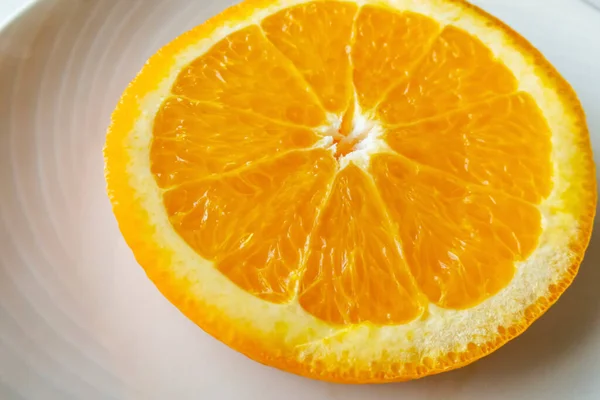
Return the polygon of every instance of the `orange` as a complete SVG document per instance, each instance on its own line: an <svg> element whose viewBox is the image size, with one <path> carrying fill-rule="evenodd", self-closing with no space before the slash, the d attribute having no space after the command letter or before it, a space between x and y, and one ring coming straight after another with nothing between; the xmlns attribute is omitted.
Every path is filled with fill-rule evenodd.
<svg viewBox="0 0 600 400"><path fill-rule="evenodd" d="M353 1L247 0L176 39L153 56L124 94L113 116L105 150L108 191L121 231L148 276L171 302L208 333L257 361L304 376L339 382L382 382L406 380L461 367L497 349L522 332L554 303L573 280L589 240L596 204L595 173L584 114L572 88L531 45L499 21L461 0L359 0Z"/></svg>

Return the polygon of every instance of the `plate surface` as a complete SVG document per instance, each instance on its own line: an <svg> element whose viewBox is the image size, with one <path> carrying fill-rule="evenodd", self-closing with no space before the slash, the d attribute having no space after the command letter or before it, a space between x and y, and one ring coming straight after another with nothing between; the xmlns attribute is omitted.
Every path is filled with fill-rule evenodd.
<svg viewBox="0 0 600 400"><path fill-rule="evenodd" d="M492 355L464 369L414 382L375 386L342 386L307 380L260 365L231 350L201 331L164 299L145 276L119 234L104 189L102 149L110 114L124 88L152 53L178 35L232 4L233 0L0 0L0 125L0 399L86 399L212 399L311 400L408 399L414 400L547 399L600 400L600 267L600 231L596 232L578 278L560 301L526 333ZM586 110L598 166L600 155L600 10L578 0L480 0L474 2L507 22L539 48L576 89Z"/></svg>

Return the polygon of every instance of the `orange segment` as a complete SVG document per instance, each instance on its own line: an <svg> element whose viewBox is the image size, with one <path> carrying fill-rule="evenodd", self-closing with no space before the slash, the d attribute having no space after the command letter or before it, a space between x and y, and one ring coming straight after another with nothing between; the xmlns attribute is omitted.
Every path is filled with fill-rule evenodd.
<svg viewBox="0 0 600 400"><path fill-rule="evenodd" d="M397 152L421 164L429 166L451 174L465 181L489 187L536 204L548 195L552 186L552 175L550 131L546 122L530 95L522 93L496 99L447 116L435 118L411 125L390 129L386 136L388 144Z"/></svg>
<svg viewBox="0 0 600 400"><path fill-rule="evenodd" d="M164 199L166 211L173 226L191 247L206 259L214 261L217 268L237 285L254 295L273 302L283 302L289 300L294 292L297 271L303 258L308 235L314 224L318 210L333 176L336 166L333 157L322 149L302 152L294 152L223 177L182 185L165 192Z"/></svg>
<svg viewBox="0 0 600 400"><path fill-rule="evenodd" d="M348 78L350 74L349 54L349 46L354 17L358 8L356 4L343 2L325 1L304 4L288 8L265 19L261 25L269 40L286 56L293 62L320 98L326 109L331 112L339 112L345 109L352 96L351 82Z"/></svg>
<svg viewBox="0 0 600 400"><path fill-rule="evenodd" d="M491 51L476 38L455 27L446 26L423 61L410 77L394 87L378 108L379 117L388 124L396 124L405 123L447 112L493 96L515 92L517 88L517 82L514 76L502 62L495 59Z"/></svg>
<svg viewBox="0 0 600 400"><path fill-rule="evenodd" d="M202 101L212 102L254 112L275 119L310 126L317 126L325 123L325 114L317 99L290 61L281 54L264 36L258 26L252 26L233 33L217 43L205 54L195 60L181 71L172 89L174 94Z"/></svg>
<svg viewBox="0 0 600 400"><path fill-rule="evenodd" d="M396 12L386 8L367 5L361 8L356 23L355 40L352 53L352 60L354 68L354 83L358 96L359 103L364 110L370 110L378 104L392 85L408 77L409 73L426 53L441 29L436 21L420 14L409 12Z"/></svg>
<svg viewBox="0 0 600 400"><path fill-rule="evenodd" d="M417 289L399 252L399 245L395 240L392 227L384 211L373 184L368 176L352 163L338 174L328 201L320 216L318 224L311 238L309 254L305 273L301 283L299 301L303 308L315 316L325 321L338 324L355 324L366 322L377 324L396 324L409 322L419 316L424 308L423 300Z"/></svg>
<svg viewBox="0 0 600 400"><path fill-rule="evenodd" d="M178 98L172 98L165 101L157 115L154 123L153 140L151 151L152 169L160 186L164 188L232 170L275 155L283 151L309 147L319 139L313 131L304 128L280 124L255 114L242 112L221 106Z"/></svg>
<svg viewBox="0 0 600 400"><path fill-rule="evenodd" d="M495 294L512 280L515 270L514 262L526 259L536 247L541 228L541 215L536 207L498 192L491 192L477 186L467 186L445 175L418 166L398 156L378 155L373 158L371 170L379 190L393 219L398 222L401 242L406 260L421 291L426 294L430 301L442 307L462 309L471 307Z"/></svg>

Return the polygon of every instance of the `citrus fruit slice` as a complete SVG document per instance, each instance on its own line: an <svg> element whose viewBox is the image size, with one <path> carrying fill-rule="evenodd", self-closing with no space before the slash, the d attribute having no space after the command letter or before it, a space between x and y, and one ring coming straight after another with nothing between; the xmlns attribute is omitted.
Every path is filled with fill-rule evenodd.
<svg viewBox="0 0 600 400"><path fill-rule="evenodd" d="M152 57L124 94L113 115L105 149L108 191L121 231L147 275L170 301L208 333L257 361L308 377L341 382L382 382L406 380L461 367L497 349L522 332L554 303L573 280L589 240L596 204L595 173L584 114L574 91L531 45L499 21L463 1L445 0L415 1L369 0L353 1L247 0L176 39Z"/></svg>

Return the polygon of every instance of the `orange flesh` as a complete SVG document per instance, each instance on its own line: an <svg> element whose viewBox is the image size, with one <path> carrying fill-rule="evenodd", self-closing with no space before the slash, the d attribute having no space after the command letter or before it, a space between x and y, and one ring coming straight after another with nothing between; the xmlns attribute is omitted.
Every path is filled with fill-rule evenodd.
<svg viewBox="0 0 600 400"><path fill-rule="evenodd" d="M408 12L402 13L392 12L388 9L365 5L357 16L355 36L352 53L353 79L361 106L366 110L371 110L382 101L386 93L402 80L408 78L411 71L419 65L420 60L428 54L428 48L438 36L441 28L437 22L427 17L414 13Z"/></svg>
<svg viewBox="0 0 600 400"><path fill-rule="evenodd" d="M388 155L377 155L373 160L371 167L379 190L394 220L399 222L399 232L406 260L420 288L434 304L448 308L469 308L496 293L510 282L514 273L514 262L524 259L535 249L540 232L540 213L534 206L525 202L479 186L469 185L435 170L426 169L400 157Z"/></svg>
<svg viewBox="0 0 600 400"><path fill-rule="evenodd" d="M353 20L357 10L357 5L350 3L314 3L290 8L265 19L261 25L268 39L287 57L291 60L319 97L326 110L332 112L342 112L348 105L353 93L353 89L349 78L352 71L348 55L347 48L350 42L353 28Z"/></svg>
<svg viewBox="0 0 600 400"><path fill-rule="evenodd" d="M424 299L420 295L400 254L400 247L391 224L377 195L375 187L368 176L359 168L351 164L337 175L330 197L322 212L311 239L305 273L302 280L299 300L304 309L317 317L330 322L341 324L367 322L379 324L394 324L408 322L422 313Z"/></svg>
<svg viewBox="0 0 600 400"><path fill-rule="evenodd" d="M327 151L319 149L311 151L293 152L230 175L207 179L178 186L166 192L164 199L171 222L183 238L204 257L215 261L216 267L242 288L266 300L277 302L288 301L293 295L301 263L306 257L305 247L319 209L335 171L335 162Z"/></svg>
<svg viewBox="0 0 600 400"><path fill-rule="evenodd" d="M492 53L479 40L456 28L451 26L444 28L422 60L406 79L391 89L378 108L378 116L385 122L391 124L405 123L445 113L498 95L512 93L517 90L517 82L513 75L501 62L494 59Z"/></svg>
<svg viewBox="0 0 600 400"><path fill-rule="evenodd" d="M174 228L199 255L214 262L215 267L241 288L269 302L284 303L297 299L305 310L321 320L337 324L403 324L421 316L429 302L445 308L462 309L472 307L505 288L515 274L515 265L535 249L541 229L541 215L536 206L549 194L552 184L550 129L532 98L517 91L515 77L476 39L453 27L442 28L426 16L340 2L318 2L292 7L228 36L182 71L155 120L150 164L159 186L164 190L164 204ZM372 131L357 132L352 119L362 111L374 117L390 150L372 155L367 169L342 162ZM320 139L333 133L336 152L316 147ZM339 126L329 126L327 112L337 115Z"/></svg>

